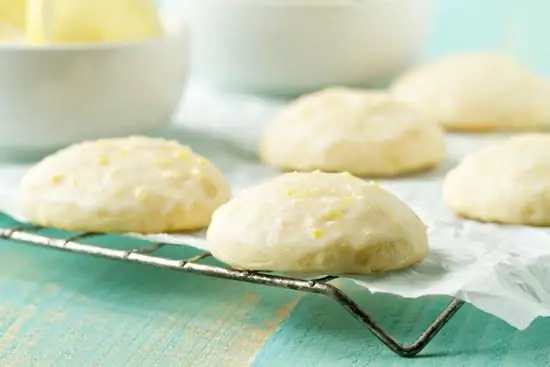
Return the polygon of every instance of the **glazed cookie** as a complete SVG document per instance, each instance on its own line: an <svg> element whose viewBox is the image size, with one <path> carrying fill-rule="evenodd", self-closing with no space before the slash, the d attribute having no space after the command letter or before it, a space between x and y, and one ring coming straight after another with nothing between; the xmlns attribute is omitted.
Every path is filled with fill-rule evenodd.
<svg viewBox="0 0 550 367"><path fill-rule="evenodd" d="M125 232L156 233L199 229L207 226L215 209L230 199L230 187L224 175L206 159L196 154L189 148L174 141L143 137L118 138L80 143L64 149L46 158L30 170L23 179L20 190L20 198L23 215L34 224L68 230L94 232Z"/></svg>
<svg viewBox="0 0 550 367"><path fill-rule="evenodd" d="M448 174L445 180L443 189L444 201L454 212L461 216L482 221L543 226L550 226L550 134L527 134L512 138L506 141L491 145L466 157L459 165Z"/></svg>
<svg viewBox="0 0 550 367"><path fill-rule="evenodd" d="M265 163L286 170L310 171L317 169L329 172L337 172L348 171L358 176L389 177L432 168L441 162L445 155L445 141L444 134L437 121L402 103L392 100L388 94L380 92L371 92L340 88L332 88L299 98L287 107L267 125L260 142L260 156Z"/></svg>
<svg viewBox="0 0 550 367"><path fill-rule="evenodd" d="M396 99L406 102L439 120L447 130L462 131L523 130L541 129L550 126L550 88L548 83L512 59L502 54L485 52L474 52L451 55L411 70L396 80L390 91Z"/></svg>
<svg viewBox="0 0 550 367"><path fill-rule="evenodd" d="M348 174L311 172L313 173L288 173L246 190L216 211L207 233L208 248L216 258L236 268L252 270L267 270L308 274L366 274L406 268L422 260L428 251L426 227L410 208L394 196L373 183L368 183Z"/></svg>

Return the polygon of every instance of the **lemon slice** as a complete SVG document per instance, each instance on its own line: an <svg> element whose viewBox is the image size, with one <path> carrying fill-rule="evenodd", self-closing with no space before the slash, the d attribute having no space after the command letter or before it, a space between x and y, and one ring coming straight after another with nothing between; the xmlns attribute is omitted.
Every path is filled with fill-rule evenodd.
<svg viewBox="0 0 550 367"><path fill-rule="evenodd" d="M151 0L28 0L26 31L26 41L31 44L126 42L162 36L163 29L155 3Z"/></svg>
<svg viewBox="0 0 550 367"><path fill-rule="evenodd" d="M25 24L26 0L0 0L0 23L2 23L2 28L10 28L20 30L24 30Z"/></svg>
<svg viewBox="0 0 550 367"><path fill-rule="evenodd" d="M23 36L25 24L26 0L0 0L0 43L13 42L21 41Z"/></svg>

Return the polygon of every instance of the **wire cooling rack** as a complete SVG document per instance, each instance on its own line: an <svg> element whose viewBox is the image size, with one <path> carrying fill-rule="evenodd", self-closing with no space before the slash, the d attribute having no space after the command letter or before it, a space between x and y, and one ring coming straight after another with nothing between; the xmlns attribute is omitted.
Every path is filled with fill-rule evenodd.
<svg viewBox="0 0 550 367"><path fill-rule="evenodd" d="M389 334L365 311L344 292L328 282L339 278L335 276L326 276L314 279L303 279L273 275L268 273L237 270L208 264L200 263L205 259L212 256L207 251L191 258L175 260L155 255L156 252L162 248L176 245L165 243L157 243L152 245L125 250L115 249L80 243L81 240L106 236L105 234L91 233L81 233L68 238L55 238L42 235L37 232L45 228L34 226L19 226L10 228L0 228L0 239L9 239L14 241L42 247L122 261L136 263L179 271L274 287L290 289L297 291L323 295L337 302L370 330L372 334L397 355L408 358L416 356L426 347L458 310L463 306L464 302L456 298L451 301L419 337L410 345L402 344Z"/></svg>

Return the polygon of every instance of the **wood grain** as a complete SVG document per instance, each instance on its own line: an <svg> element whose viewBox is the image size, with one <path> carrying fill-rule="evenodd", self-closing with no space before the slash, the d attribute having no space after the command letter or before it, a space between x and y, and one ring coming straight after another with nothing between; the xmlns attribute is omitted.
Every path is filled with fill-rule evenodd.
<svg viewBox="0 0 550 367"><path fill-rule="evenodd" d="M57 252L4 241L0 241L0 366L44 367L55 366L214 366L240 367L248 366L263 344L295 305L299 296L292 292L168 271L132 264L127 264L73 254ZM184 255L179 250L176 255L173 251L163 255L175 257Z"/></svg>
<svg viewBox="0 0 550 367"><path fill-rule="evenodd" d="M550 325L550 319L540 319L526 331L519 332L503 322L468 305L464 307L433 341L422 355L412 360L396 357L359 323L337 304L317 296L305 296L273 336L264 346L253 366L258 367L284 366L289 367L363 367L367 366L392 367L410 366L427 367L431 366L444 367L550 366L550 342L547 336ZM363 289L351 288L351 294L381 325L402 342L411 342L428 326L449 300L442 297L428 297L412 300L389 295L366 293Z"/></svg>

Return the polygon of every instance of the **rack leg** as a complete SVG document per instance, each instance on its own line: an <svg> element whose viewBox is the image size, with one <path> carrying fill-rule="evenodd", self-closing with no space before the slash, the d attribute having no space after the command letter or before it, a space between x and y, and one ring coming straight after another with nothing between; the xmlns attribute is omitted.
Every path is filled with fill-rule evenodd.
<svg viewBox="0 0 550 367"><path fill-rule="evenodd" d="M436 318L432 324L410 345L404 345L400 343L390 335L361 308L349 297L341 290L327 283L325 295L335 300L357 319L367 326L370 331L384 344L397 355L407 358L412 358L421 352L432 340L454 315L464 305L464 301L454 298Z"/></svg>

